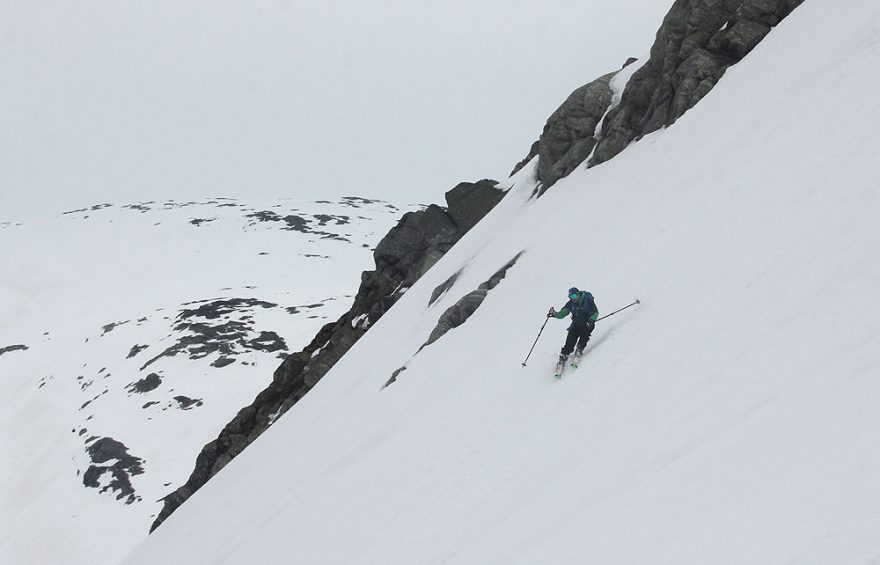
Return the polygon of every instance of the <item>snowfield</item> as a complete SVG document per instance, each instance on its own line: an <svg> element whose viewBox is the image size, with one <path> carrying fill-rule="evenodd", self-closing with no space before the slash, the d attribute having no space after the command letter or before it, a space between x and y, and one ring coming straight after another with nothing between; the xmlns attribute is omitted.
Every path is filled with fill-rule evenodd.
<svg viewBox="0 0 880 565"><path fill-rule="evenodd" d="M362 269L371 269L371 249L405 211L381 201L352 197L335 202L299 202L285 200L255 204L226 199L192 202L147 202L124 205L99 205L50 218L0 225L0 243L4 260L0 268L0 417L3 431L0 456L0 564L71 564L115 563L145 537L165 495L185 482L202 447L270 382L281 356L304 348L323 324L334 321L349 308Z"/></svg>
<svg viewBox="0 0 880 565"><path fill-rule="evenodd" d="M880 561L880 300L880 194L880 116L875 103L880 82L880 5L865 0L804 3L676 125L640 140L607 164L570 175L538 200L532 199L534 162L509 181L509 195L404 296L301 402L187 502L123 562L129 565L286 563L469 564L504 563L864 563ZM604 314L639 297L644 303L600 323L581 367L555 383L550 374L567 324L551 319L527 367L520 366L550 306L560 307L570 285L591 290ZM420 351L441 314L521 252L525 252L467 322ZM461 270L451 290L429 307L432 290ZM405 365L395 382L383 388L393 372Z"/></svg>

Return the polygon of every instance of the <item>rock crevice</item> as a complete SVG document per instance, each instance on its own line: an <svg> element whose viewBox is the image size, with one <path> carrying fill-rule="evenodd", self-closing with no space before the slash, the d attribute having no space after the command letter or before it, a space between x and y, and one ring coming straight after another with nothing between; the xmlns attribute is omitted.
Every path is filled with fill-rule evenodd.
<svg viewBox="0 0 880 565"><path fill-rule="evenodd" d="M505 277L509 269L514 266L523 253L521 252L502 267L486 281L460 299L440 316L436 326L430 335L428 340L422 347L432 344L449 331L465 323L482 304L489 292L499 284Z"/></svg>

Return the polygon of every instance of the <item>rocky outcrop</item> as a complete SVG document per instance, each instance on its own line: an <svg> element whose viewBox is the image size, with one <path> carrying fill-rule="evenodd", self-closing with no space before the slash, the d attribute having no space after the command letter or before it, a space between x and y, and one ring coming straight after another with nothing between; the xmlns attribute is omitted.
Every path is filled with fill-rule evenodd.
<svg viewBox="0 0 880 565"><path fill-rule="evenodd" d="M575 90L549 118L538 141L533 144L527 157L515 166L512 174L516 173L535 156L539 156L537 171L537 178L540 182L542 192L573 171L587 159L597 144L595 136L597 128L612 102L613 93L609 83L619 70L607 74ZM628 59L624 66L631 64L636 59Z"/></svg>
<svg viewBox="0 0 880 565"><path fill-rule="evenodd" d="M522 251L507 263L486 281L460 299L446 310L440 317L428 340L422 347L429 346L452 329L464 324L467 320L479 307L485 299L490 290L494 289L505 277L509 269L514 266L522 254Z"/></svg>
<svg viewBox="0 0 880 565"><path fill-rule="evenodd" d="M498 202L497 194L498 190L494 188L498 182L484 179L475 183L462 182L444 195L448 205L448 212L457 229L467 231L476 225Z"/></svg>
<svg viewBox="0 0 880 565"><path fill-rule="evenodd" d="M589 167L605 162L619 153L630 143L645 135L672 124L702 99L717 83L728 68L743 59L777 24L794 10L804 0L676 0L658 32L649 60L631 77L618 103L612 107L613 95L610 82L619 71L607 74L575 90L549 118L539 139L532 146L527 157L517 164L512 173L516 173L534 157L539 157L536 174L541 194L589 159ZM624 68L636 60L628 59Z"/></svg>
<svg viewBox="0 0 880 565"><path fill-rule="evenodd" d="M435 287L429 300L429 306L433 305L436 301L452 288L464 270L460 269L453 274L445 281L436 287Z"/></svg>
<svg viewBox="0 0 880 565"><path fill-rule="evenodd" d="M206 445L197 457L195 469L185 484L164 498L164 507L150 529L157 527L184 502L304 396L395 302L471 228L500 201L505 193L495 188L497 181L483 180L475 183L462 183L446 193L447 209L432 204L422 211L406 213L381 241L374 251L375 270L362 273L360 286L351 309L334 323L325 325L309 345L301 351L287 357L274 373L272 383L258 395L252 404L242 409L220 433L218 438Z"/></svg>
<svg viewBox="0 0 880 565"><path fill-rule="evenodd" d="M649 60L631 78L622 95L621 101L605 118L599 137L600 141L588 166L594 166L610 159L619 153L632 141L673 123L702 99L717 83L728 68L743 59L778 23L792 12L804 0L676 0L658 32Z"/></svg>
<svg viewBox="0 0 880 565"><path fill-rule="evenodd" d="M464 324L481 305L488 295L489 291L495 288L505 277L509 269L514 266L523 253L522 251L502 267L486 281L478 286L475 290L468 293L447 309L439 318L427 341L419 348L419 352L439 339L451 330ZM441 296L450 289L462 272L458 271L433 291L429 304L430 306ZM394 371L389 379L382 387L385 388L396 382L398 376L408 368L404 366Z"/></svg>

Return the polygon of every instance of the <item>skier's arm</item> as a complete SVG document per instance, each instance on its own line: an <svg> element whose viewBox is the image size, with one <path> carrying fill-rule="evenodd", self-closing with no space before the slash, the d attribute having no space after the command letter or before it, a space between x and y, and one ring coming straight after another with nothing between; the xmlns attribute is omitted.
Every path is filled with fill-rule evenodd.
<svg viewBox="0 0 880 565"><path fill-rule="evenodd" d="M557 319L563 319L570 315L570 311L567 306L565 307L553 314L553 317Z"/></svg>
<svg viewBox="0 0 880 565"><path fill-rule="evenodd" d="M590 323L595 323L599 316L599 312L594 300L593 301L592 296L590 296L590 304L592 312L588 319Z"/></svg>

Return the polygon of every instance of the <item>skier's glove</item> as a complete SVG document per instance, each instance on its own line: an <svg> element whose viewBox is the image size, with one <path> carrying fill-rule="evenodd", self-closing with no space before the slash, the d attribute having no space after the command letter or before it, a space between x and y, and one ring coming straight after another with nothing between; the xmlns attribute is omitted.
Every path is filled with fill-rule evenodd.
<svg viewBox="0 0 880 565"><path fill-rule="evenodd" d="M555 316L556 313L555 308L551 307L547 315L547 317L551 317Z"/></svg>

